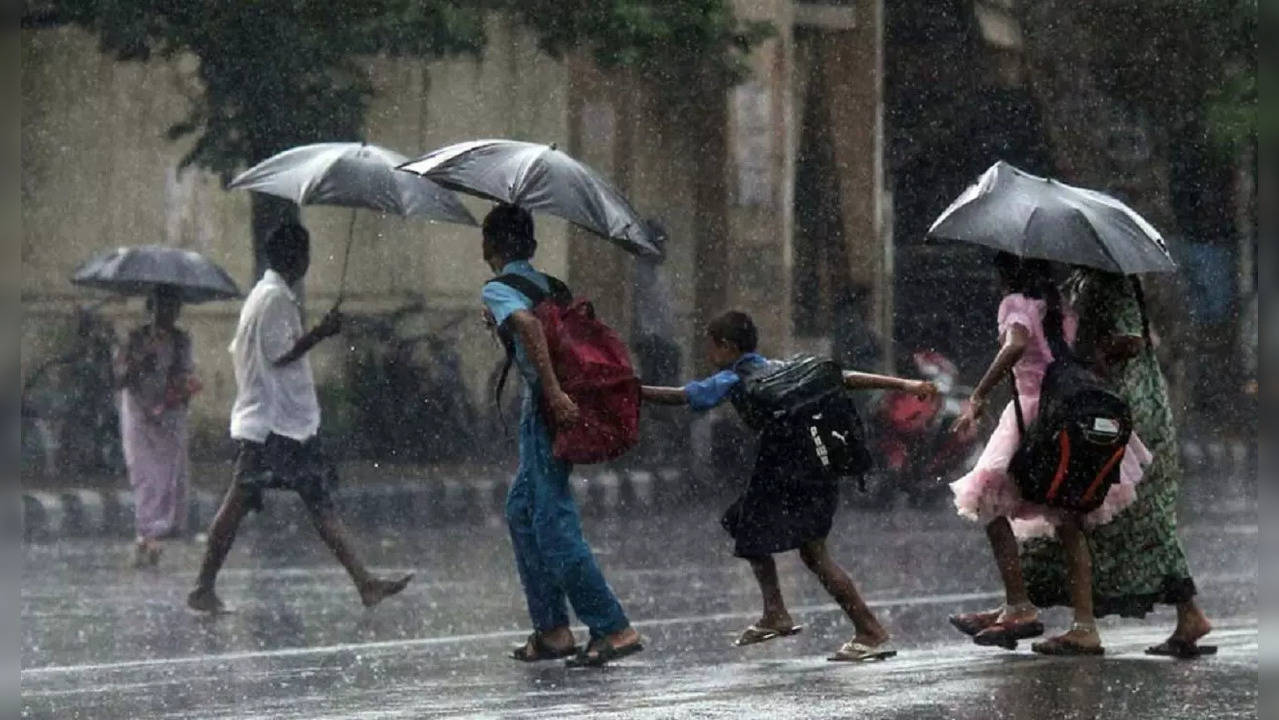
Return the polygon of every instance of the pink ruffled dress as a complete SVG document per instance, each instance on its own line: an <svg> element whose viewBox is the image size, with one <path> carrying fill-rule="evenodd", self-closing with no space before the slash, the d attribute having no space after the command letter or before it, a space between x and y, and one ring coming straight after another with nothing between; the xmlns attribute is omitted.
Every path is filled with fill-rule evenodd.
<svg viewBox="0 0 1279 720"><path fill-rule="evenodd" d="M1006 517L1014 521L1014 531L1021 537L1050 534L1063 517L1060 510L1023 500L1015 482L1006 470L1021 440L1013 406L1011 401L1003 412L973 470L950 485L954 495L954 503L960 515L985 525L999 517ZM1001 338L1012 326L1021 326L1029 334L1029 341L1025 351L1014 367L1013 372L1025 419L1028 424L1037 417L1040 401L1040 388L1047 368L1054 359L1042 326L1047 302L1011 293L1002 300L998 313L998 326ZM1085 527L1093 527L1106 523L1135 500L1136 486L1153 457L1135 433L1131 439L1121 465L1121 480L1111 487L1102 505L1084 517ZM1067 341L1073 344L1077 324L1075 316L1067 312L1063 328Z"/></svg>

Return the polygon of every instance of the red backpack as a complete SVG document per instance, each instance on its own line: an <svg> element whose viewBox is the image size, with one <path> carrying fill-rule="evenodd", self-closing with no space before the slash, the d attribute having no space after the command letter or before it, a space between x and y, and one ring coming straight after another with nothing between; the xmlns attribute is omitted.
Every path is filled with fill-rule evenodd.
<svg viewBox="0 0 1279 720"><path fill-rule="evenodd" d="M494 279L527 296L535 304L532 311L542 325L553 367L563 390L578 405L581 420L572 427L554 429L553 454L557 459L576 464L599 463L617 458L637 444L639 419L639 382L630 360L627 347L616 332L597 318L592 303L585 299L574 300L568 288L558 279L548 276L549 294L527 278L517 274L505 274ZM501 332L508 356L497 390L499 399L513 359L513 345L509 333ZM543 405L548 421L551 416Z"/></svg>

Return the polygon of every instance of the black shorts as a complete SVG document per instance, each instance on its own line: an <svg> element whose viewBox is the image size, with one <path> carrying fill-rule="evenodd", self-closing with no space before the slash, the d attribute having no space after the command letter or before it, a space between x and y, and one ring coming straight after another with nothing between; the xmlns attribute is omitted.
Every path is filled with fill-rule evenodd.
<svg viewBox="0 0 1279 720"><path fill-rule="evenodd" d="M234 483L248 495L248 508L258 511L263 510L263 491L270 489L293 490L299 494L308 507L320 509L332 509L334 505L332 496L337 484L337 472L325 456L316 437L301 442L284 436L270 434L264 443L239 439L234 467Z"/></svg>

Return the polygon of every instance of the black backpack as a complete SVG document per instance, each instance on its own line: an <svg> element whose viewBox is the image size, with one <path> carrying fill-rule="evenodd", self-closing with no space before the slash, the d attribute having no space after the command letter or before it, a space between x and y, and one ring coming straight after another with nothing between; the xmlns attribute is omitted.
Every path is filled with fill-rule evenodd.
<svg viewBox="0 0 1279 720"><path fill-rule="evenodd" d="M738 371L741 381L730 397L746 425L757 431L777 433L790 440L797 455L813 468L836 477L853 477L859 479L873 464L865 443L865 430L854 403L844 386L842 370L833 360L807 356L797 356L788 360L743 367Z"/></svg>
<svg viewBox="0 0 1279 720"><path fill-rule="evenodd" d="M1119 480L1120 468L1132 431L1131 413L1128 404L1086 365L1072 358L1055 360L1048 368L1042 384L1040 412L1034 424L1027 429L1014 380L1013 385L1014 407L1022 442L1010 463L1009 470L1025 500L1053 507L1086 513L1100 507L1112 485Z"/></svg>

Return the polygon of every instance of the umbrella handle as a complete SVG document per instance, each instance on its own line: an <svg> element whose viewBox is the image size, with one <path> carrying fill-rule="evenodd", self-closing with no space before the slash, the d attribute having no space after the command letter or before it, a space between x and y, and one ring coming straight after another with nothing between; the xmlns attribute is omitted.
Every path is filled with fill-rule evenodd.
<svg viewBox="0 0 1279 720"><path fill-rule="evenodd" d="M340 306L345 296L345 285L349 263L349 259L353 243L353 234L356 217L356 210L352 209L348 227L348 235L345 248L339 287L338 297L333 308Z"/></svg>

